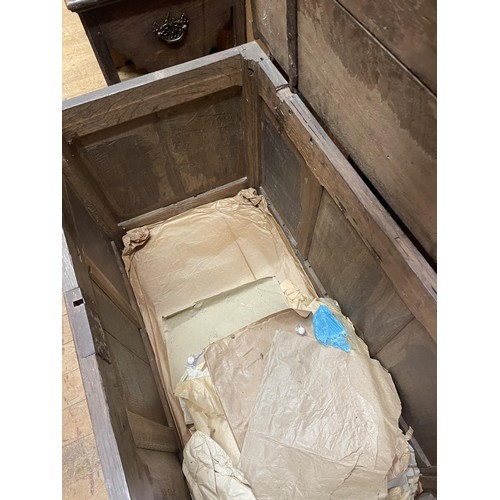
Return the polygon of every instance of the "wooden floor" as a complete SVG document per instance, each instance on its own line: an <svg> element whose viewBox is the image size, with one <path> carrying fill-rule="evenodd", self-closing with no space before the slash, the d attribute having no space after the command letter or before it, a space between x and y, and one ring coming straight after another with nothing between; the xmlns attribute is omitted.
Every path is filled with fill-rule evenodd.
<svg viewBox="0 0 500 500"><path fill-rule="evenodd" d="M81 376L72 335L65 306L63 300L62 311L62 481L63 500L109 499L107 492L97 450ZM66 99L106 86L106 84L77 14L69 12L62 2L63 13L62 40L62 62L63 80L62 97Z"/></svg>
<svg viewBox="0 0 500 500"><path fill-rule="evenodd" d="M62 82L63 86L62 91L62 98L65 99L86 93L107 86L86 36L78 15L69 11L66 7L63 0L62 5Z"/></svg>

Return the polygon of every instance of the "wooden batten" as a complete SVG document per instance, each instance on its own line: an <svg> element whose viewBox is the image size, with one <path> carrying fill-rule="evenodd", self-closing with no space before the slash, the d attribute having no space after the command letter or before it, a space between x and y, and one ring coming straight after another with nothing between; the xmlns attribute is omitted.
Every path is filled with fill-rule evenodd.
<svg viewBox="0 0 500 500"><path fill-rule="evenodd" d="M134 440L137 447L145 449L175 453L179 451L179 447L176 436L176 432L174 428L165 426L151 420L129 411L127 411L128 418Z"/></svg>
<svg viewBox="0 0 500 500"><path fill-rule="evenodd" d="M189 198L182 201L125 221L120 222L118 225L127 231L134 228L152 224L168 219L174 216L196 207L219 200L219 199L236 195L240 190L249 186L249 180L245 177L238 180L213 189L200 195Z"/></svg>
<svg viewBox="0 0 500 500"><path fill-rule="evenodd" d="M297 16L298 2L297 0L287 0L286 5L286 16L287 38L288 60L288 67L289 85L291 92L297 93L298 81L298 21Z"/></svg>
<svg viewBox="0 0 500 500"><path fill-rule="evenodd" d="M64 101L63 110L65 117L63 127L63 137L70 141L76 137L81 136L165 109L229 88L242 85L240 54L239 48L235 48L129 80L110 87Z"/></svg>
<svg viewBox="0 0 500 500"><path fill-rule="evenodd" d="M261 159L260 152L261 130L261 101L258 90L257 83L257 62L242 56L242 75L243 87L242 91L243 113L244 132L245 148L247 166L247 176L251 187L257 188L261 182Z"/></svg>

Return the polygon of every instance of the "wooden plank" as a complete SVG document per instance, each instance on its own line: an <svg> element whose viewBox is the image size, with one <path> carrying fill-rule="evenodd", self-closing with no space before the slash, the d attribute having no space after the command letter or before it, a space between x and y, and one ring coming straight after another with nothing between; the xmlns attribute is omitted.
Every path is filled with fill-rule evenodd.
<svg viewBox="0 0 500 500"><path fill-rule="evenodd" d="M285 88L275 86L273 82L280 81L276 74L277 70L268 64L260 64L259 90L264 100L315 176L335 202L377 259L403 301L433 338L437 338L436 325L436 273L429 265L381 205L369 189L298 97Z"/></svg>
<svg viewBox="0 0 500 500"><path fill-rule="evenodd" d="M309 104L349 152L351 156L376 189L416 238L432 259L436 260L436 97L404 67L336 1L316 0L299 3L298 21L299 29L299 89Z"/></svg>
<svg viewBox="0 0 500 500"><path fill-rule="evenodd" d="M157 423L132 412L127 411L128 418L136 446L145 449L175 453L179 450L175 429Z"/></svg>
<svg viewBox="0 0 500 500"><path fill-rule="evenodd" d="M261 184L261 160L260 156L261 128L261 99L259 95L257 87L256 62L242 58L242 72L243 86L242 93L244 134L247 169L247 176L249 180L249 186L256 188Z"/></svg>
<svg viewBox="0 0 500 500"><path fill-rule="evenodd" d="M138 449L137 451L151 478L154 489L153 491L155 499L177 500L192 500L188 488L181 470L180 462L175 455L171 453L165 453L152 450Z"/></svg>
<svg viewBox="0 0 500 500"><path fill-rule="evenodd" d="M106 332L106 341L110 351L112 363L116 372L117 378L117 382L120 388L122 400L127 410L142 416L163 425L167 422L156 387L149 363L140 358L131 351L113 336Z"/></svg>
<svg viewBox="0 0 500 500"><path fill-rule="evenodd" d="M233 46L238 46L244 44L248 41L247 34L247 20L246 16L247 4L247 0L236 0L233 5L233 41L234 39Z"/></svg>
<svg viewBox="0 0 500 500"><path fill-rule="evenodd" d="M127 231L134 228L156 223L162 221L196 207L219 200L220 199L236 195L240 190L249 186L247 177L242 178L214 189L200 195L192 197L174 204L164 207L128 220L120 222L118 225Z"/></svg>
<svg viewBox="0 0 500 500"><path fill-rule="evenodd" d="M421 468L421 474L420 481L425 492L434 493L432 494L437 495L437 466L432 466L434 467ZM433 497L429 497L432 499Z"/></svg>
<svg viewBox="0 0 500 500"><path fill-rule="evenodd" d="M85 253L120 293L124 297L126 293L121 275L115 261L110 242L114 240L107 235L89 214L78 198L74 194L70 187L66 186L63 202L63 224L69 247L72 238L72 247L71 251L72 261L78 282L82 288L90 290L91 286L87 265L81 257ZM121 241L122 230L115 225L120 236L116 240Z"/></svg>
<svg viewBox="0 0 500 500"><path fill-rule="evenodd" d="M309 261L331 297L338 301L343 313L351 319L358 333L367 344L372 354L378 351L413 319L412 314L397 294L393 285L380 267L378 261L366 246L354 228L345 217L329 195L324 191L319 211L309 255Z"/></svg>
<svg viewBox="0 0 500 500"><path fill-rule="evenodd" d="M144 321L141 314L133 291L124 267L123 261L115 243L113 241L112 245L116 260L116 261L121 272L131 307L137 312L139 320L141 324L140 333L150 366L167 422L168 426L172 428L174 427L174 421L172 415L172 410L166 396L161 380L155 356L145 326ZM177 437L178 447L181 448L180 443L181 443L180 436L176 435Z"/></svg>
<svg viewBox="0 0 500 500"><path fill-rule="evenodd" d="M89 9L112 3L116 3L122 0L65 0L66 5L68 9L74 12L80 12Z"/></svg>
<svg viewBox="0 0 500 500"><path fill-rule="evenodd" d="M67 243L66 238L63 231L62 236L62 280L63 292L70 290L77 287L78 285L75 274L71 257L69 251Z"/></svg>
<svg viewBox="0 0 500 500"><path fill-rule="evenodd" d="M91 134L80 141L75 141L74 146L81 161L99 190L106 193L108 202L119 219L127 218L156 208L167 202L182 199L183 189L172 158L167 156L162 146L163 137L157 126L158 119L153 116L149 116L134 121Z"/></svg>
<svg viewBox="0 0 500 500"><path fill-rule="evenodd" d="M102 89L63 102L63 135L69 142L76 137L81 136L165 109L229 88L242 85L241 72L240 52L238 48L234 48L139 77Z"/></svg>
<svg viewBox="0 0 500 500"><path fill-rule="evenodd" d="M95 284L108 296L108 300L112 302L115 307L124 315L125 315L132 324L137 327L141 327L136 311L133 310L129 303L120 293L104 274L88 256L84 254L89 267L89 271L90 277Z"/></svg>
<svg viewBox="0 0 500 500"><path fill-rule="evenodd" d="M208 190L241 178L246 175L244 151L244 127L242 113L242 87L234 87L158 113L160 120L158 124L160 133L163 139L162 145L167 154L172 160L172 167L177 173L182 189L181 201L187 197L200 194Z"/></svg>
<svg viewBox="0 0 500 500"><path fill-rule="evenodd" d="M311 281L318 296L327 298L328 294L308 260L302 256L297 246L297 243L280 214L275 207L264 188L260 187L259 192L265 197L268 207L268 209L281 227L291 245L292 249L299 260L304 270Z"/></svg>
<svg viewBox="0 0 500 500"><path fill-rule="evenodd" d="M158 113L92 134L74 143L83 164L100 190L106 193L109 204L120 220L126 220L202 193L220 185L242 178L245 174L245 165L243 153L243 128L241 108L241 88L232 88Z"/></svg>
<svg viewBox="0 0 500 500"><path fill-rule="evenodd" d="M104 36L97 15L95 11L90 10L79 14L83 26L95 55L97 61L100 67L107 84L110 85L115 84L120 82L120 78Z"/></svg>
<svg viewBox="0 0 500 500"><path fill-rule="evenodd" d="M62 172L64 177L68 182L87 211L103 231L110 237L119 237L121 231L116 225L115 215L105 197L88 175L88 173L67 143L63 139L63 149Z"/></svg>
<svg viewBox="0 0 500 500"><path fill-rule="evenodd" d="M85 358L81 359L81 372L86 394L94 434L110 499L131 499L117 443L111 422L110 411L104 389L102 380L97 362L96 356L92 355Z"/></svg>
<svg viewBox="0 0 500 500"><path fill-rule="evenodd" d="M109 467L121 467L125 475L129 496L123 498L142 499L153 499L153 489L150 476L148 477L139 458L128 420L123 392L122 382L113 363L106 362L100 356L96 356L97 367L102 381L102 385L106 399L111 427L119 452L119 458L117 463L115 458L110 458ZM92 413L101 411L102 402L91 402L83 368L82 373L98 448L104 470L105 460L101 447L95 421ZM110 497L115 498L121 498L112 496L110 490Z"/></svg>
<svg viewBox="0 0 500 500"><path fill-rule="evenodd" d="M265 0L252 0L252 4L254 24L254 30L255 38L261 38L270 50L272 56L286 72L288 69L288 46L287 35L286 0L275 0L272 2Z"/></svg>
<svg viewBox="0 0 500 500"><path fill-rule="evenodd" d="M109 239L97 237L102 234L83 208L78 212L79 203L75 203L68 223L68 213L63 220L67 237L68 246L73 260L76 277L81 288L75 288L64 293L69 318L74 337L91 420L96 438L110 497L114 499L141 498L152 498L153 494L150 483L139 463L134 442L126 415L124 394L129 390L118 373L118 369L124 366L122 353L117 350L114 345L108 348L109 341L117 342L111 336L105 333L98 314L93 285L88 274L88 267L78 258L82 255L83 247L92 256L99 256L95 262L107 262L105 249L109 248ZM139 382L145 379L139 374L140 381L136 382L143 394L135 398L137 408L141 399L150 398L150 406L155 404L147 390ZM133 363L126 359L132 367L132 377L138 361L148 370L149 365L127 351L134 358ZM116 268L121 280L121 274L114 260L113 249L111 265L105 266L106 276L111 280L109 269ZM71 190L65 190L66 202L71 198ZM149 385L158 401L153 383ZM78 235L83 234L84 245ZM75 238L79 246L74 245Z"/></svg>
<svg viewBox="0 0 500 500"><path fill-rule="evenodd" d="M263 114L262 153L263 185L267 193L297 242L298 248L303 258L307 258L308 254L320 201L322 188L288 137L280 129L280 125L266 106Z"/></svg>
<svg viewBox="0 0 500 500"><path fill-rule="evenodd" d="M436 59L437 25L436 27L437 7L437 0L424 0L419 2L392 0L379 0L376 4L369 0L339 0L339 3L343 6L390 51L411 71L421 79L435 94L437 89L436 78L437 68Z"/></svg>
<svg viewBox="0 0 500 500"><path fill-rule="evenodd" d="M141 359L146 363L149 363L139 330L139 322L136 316L133 323L101 288L95 286L93 291L97 308L102 326L105 331L112 336L135 355ZM127 306L131 309L130 305Z"/></svg>
<svg viewBox="0 0 500 500"><path fill-rule="evenodd" d="M297 92L298 80L298 38L297 13L298 9L297 0L286 0L286 12L287 34L288 69L287 73L289 78L289 85L292 92Z"/></svg>
<svg viewBox="0 0 500 500"><path fill-rule="evenodd" d="M402 415L405 420L415 431L415 436L431 463L436 465L436 441L437 403L436 399L437 389L437 352L436 345L417 320L413 320L410 324L397 335L395 339L385 346L377 355L382 365L390 371L398 391L403 406Z"/></svg>
<svg viewBox="0 0 500 500"><path fill-rule="evenodd" d="M84 296L80 288L76 288L65 292L64 297L67 305L68 317L73 333L75 347L79 357L83 358L98 352L106 359L108 359L107 347L104 338L104 334L100 325L94 318L87 308ZM93 328L89 325L92 323Z"/></svg>

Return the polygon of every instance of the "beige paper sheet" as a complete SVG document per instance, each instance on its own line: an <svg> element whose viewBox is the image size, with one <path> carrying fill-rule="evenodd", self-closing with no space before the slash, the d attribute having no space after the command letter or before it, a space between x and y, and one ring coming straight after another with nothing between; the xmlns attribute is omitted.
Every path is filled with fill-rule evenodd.
<svg viewBox="0 0 500 500"><path fill-rule="evenodd" d="M162 316L169 316L192 306L197 302L262 278L275 276L280 283L288 280L311 300L316 296L314 289L277 222L268 212L264 199L253 189L246 189L234 197L221 200L188 211L165 222L129 231L124 239L123 259L151 341L163 383L176 424L184 443L191 437L183 421L183 413L173 391L167 351L162 332Z"/></svg>
<svg viewBox="0 0 500 500"><path fill-rule="evenodd" d="M234 332L247 325L276 312L287 308L287 304L279 284L274 278L263 278L208 299L197 302L194 306L167 318L163 318L163 331L169 359L170 371L173 382L177 383L185 372L187 358L191 355L197 355L210 344Z"/></svg>
<svg viewBox="0 0 500 500"><path fill-rule="evenodd" d="M321 345L313 338L296 336L277 330L274 337L242 449L239 466L251 484L255 494L260 500L299 499L379 499L387 497L387 474L391 468L398 444L403 437L398 425L401 407L397 393L391 378L378 362L369 358L364 350L358 348L359 343L350 338L351 353Z"/></svg>

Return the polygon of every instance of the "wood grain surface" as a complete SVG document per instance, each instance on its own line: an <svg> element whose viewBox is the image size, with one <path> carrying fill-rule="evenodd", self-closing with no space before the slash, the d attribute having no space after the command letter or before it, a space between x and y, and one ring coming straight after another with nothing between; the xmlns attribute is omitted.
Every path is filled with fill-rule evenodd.
<svg viewBox="0 0 500 500"><path fill-rule="evenodd" d="M299 89L333 134L343 145L360 168L388 204L401 219L431 257L436 260L436 186L437 182L436 159L436 118L437 108L435 96L366 31L335 1L316 0L299 3Z"/></svg>
<svg viewBox="0 0 500 500"><path fill-rule="evenodd" d="M260 89L262 97L319 182L332 198L378 261L381 268L392 282L399 295L415 317L420 320L432 337L436 339L436 273L430 266L390 216L308 110L301 99L287 89L272 83L273 79L279 81L273 74L278 72L275 68L264 63L258 66L262 74Z"/></svg>
<svg viewBox="0 0 500 500"><path fill-rule="evenodd" d="M63 498L74 500L94 499L106 500L108 496L92 427L89 426L90 418L82 379L77 359L70 325L67 314L66 305L63 299L62 304L62 345L63 349L62 368L62 421L63 425L62 442L62 484Z"/></svg>
<svg viewBox="0 0 500 500"><path fill-rule="evenodd" d="M383 348L377 355L383 366L389 370L392 376L399 393L403 407L402 415L405 420L415 430L415 436L426 455L432 464L436 464L437 458L437 350L436 345L419 322L414 320L398 334L396 338Z"/></svg>
<svg viewBox="0 0 500 500"><path fill-rule="evenodd" d="M328 133L349 155L379 194L416 239L432 261L436 261L437 244L436 227L436 119L437 109L435 93L432 89L432 67L435 63L435 25L432 1L416 3L384 1L382 5L354 0L343 2L326 0L298 1L298 90L320 119ZM266 2L257 0L254 4L254 23L281 68L288 72L289 60L285 22L287 1ZM359 20L344 7L344 2L354 9L353 4L365 6L358 9ZM420 71L429 75L424 83L415 75Z"/></svg>
<svg viewBox="0 0 500 500"><path fill-rule="evenodd" d="M241 65L239 49L235 48L224 52L162 70L153 74L144 75L110 87L70 99L63 103L63 136L69 141L75 138L166 109L235 86L241 86Z"/></svg>
<svg viewBox="0 0 500 500"><path fill-rule="evenodd" d="M367 344L372 354L380 349L390 339L412 320L413 316L397 293L394 286L380 267L376 257L371 253L355 230L329 195L325 192L322 199L317 221L314 230L309 257L309 261L331 297L338 301L343 313L351 319L357 331Z"/></svg>
<svg viewBox="0 0 500 500"><path fill-rule="evenodd" d="M78 15L67 9L63 0L62 3L62 98L67 99L101 88L106 87L106 83L86 35Z"/></svg>
<svg viewBox="0 0 500 500"><path fill-rule="evenodd" d="M392 53L411 71L435 93L437 88L437 62L436 57L437 35L437 0L424 0L417 2L409 0L380 0L375 3L369 0L339 0L339 2Z"/></svg>
<svg viewBox="0 0 500 500"><path fill-rule="evenodd" d="M99 193L106 193L107 200L118 221L127 220L245 177L245 162L243 150L243 132L241 108L241 88L235 87L230 89L151 115L94 133L72 144Z"/></svg>
<svg viewBox="0 0 500 500"><path fill-rule="evenodd" d="M266 106L263 114L262 149L263 188L284 220L294 239L303 258L307 258L317 215L322 191L321 186L291 141L281 129L279 123Z"/></svg>

